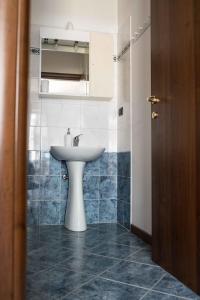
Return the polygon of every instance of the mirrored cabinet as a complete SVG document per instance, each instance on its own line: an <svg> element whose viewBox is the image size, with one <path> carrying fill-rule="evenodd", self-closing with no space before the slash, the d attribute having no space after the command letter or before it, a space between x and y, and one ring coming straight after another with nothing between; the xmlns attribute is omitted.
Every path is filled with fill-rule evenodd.
<svg viewBox="0 0 200 300"><path fill-rule="evenodd" d="M113 95L113 36L110 34L92 32L92 33L70 30L61 30L53 28L42 28L40 32L40 96L45 97L56 97L84 99L111 99Z"/></svg>

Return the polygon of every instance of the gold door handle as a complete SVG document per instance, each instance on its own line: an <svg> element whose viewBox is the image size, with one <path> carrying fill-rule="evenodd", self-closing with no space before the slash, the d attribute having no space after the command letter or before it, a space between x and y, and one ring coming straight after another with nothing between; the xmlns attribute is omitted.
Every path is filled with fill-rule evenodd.
<svg viewBox="0 0 200 300"><path fill-rule="evenodd" d="M160 102L160 99L156 98L156 96L151 96L147 98L147 101L151 103L152 104L156 104Z"/></svg>
<svg viewBox="0 0 200 300"><path fill-rule="evenodd" d="M158 118L159 114L156 112L152 112L152 118L153 120Z"/></svg>

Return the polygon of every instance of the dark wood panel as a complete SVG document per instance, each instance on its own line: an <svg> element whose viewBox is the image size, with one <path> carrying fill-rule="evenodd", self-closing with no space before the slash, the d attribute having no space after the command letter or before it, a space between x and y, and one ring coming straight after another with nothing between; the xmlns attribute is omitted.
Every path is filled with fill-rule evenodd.
<svg viewBox="0 0 200 300"><path fill-rule="evenodd" d="M133 225L131 225L131 232L136 235L144 241L149 244L152 244L152 236L146 232L137 227Z"/></svg>
<svg viewBox="0 0 200 300"><path fill-rule="evenodd" d="M62 73L46 72L42 72L41 74L41 78L47 79L64 80L68 80L77 81L84 80L86 76L83 74L74 74Z"/></svg>
<svg viewBox="0 0 200 300"><path fill-rule="evenodd" d="M196 115L198 101L196 81L198 70L196 62L199 51L197 47L197 41L200 37L195 37L195 30L200 13L194 5L199 5L197 0L152 0L152 94L157 96L162 101L157 105L152 106L152 111L159 112L159 118L152 121L152 180L153 190L152 194L153 206L153 259L195 291L200 293L200 281L198 275L199 260L198 243L200 232L197 207L198 199L197 184L198 180L197 173L197 163L200 149L197 145L196 135L200 130L197 120L200 117Z"/></svg>
<svg viewBox="0 0 200 300"><path fill-rule="evenodd" d="M0 1L0 8L0 77L0 131L1 129L0 138L0 238L1 242L0 253L1 260L0 269L0 299L13 299L13 247L14 235L13 228L14 224L13 215L13 199L14 193L13 189L14 183L13 169L14 163L14 141L15 99L16 82L15 78L16 70L16 60L17 30L16 26L17 22L17 0L15 1Z"/></svg>
<svg viewBox="0 0 200 300"><path fill-rule="evenodd" d="M196 178L197 183L196 187L197 191L197 204L196 219L197 233L196 231L197 237L197 247L196 251L197 259L197 282L199 283L198 290L200 294L200 200L199 202L200 196L200 1L196 0L194 3L194 24L195 52L195 70L196 76L195 81L196 103L196 120L197 124L196 133L196 139L197 169L197 180Z"/></svg>
<svg viewBox="0 0 200 300"><path fill-rule="evenodd" d="M20 300L24 299L25 284L24 286L25 252L25 168L26 157L25 153L26 147L26 105L27 99L26 95L27 87L27 59L28 51L27 36L28 26L27 22L28 12L28 1L22 0L7 0L5 1L0 1L0 241L0 255L1 259L0 270L0 299L4 299L8 300L13 299Z"/></svg>
<svg viewBox="0 0 200 300"><path fill-rule="evenodd" d="M28 80L28 48L29 42L28 38L29 34L29 1L25 0L20 0L18 3L18 27L17 45L18 50L16 76L17 82L15 108L15 165L14 206L14 280L13 287L15 295L13 299L25 299L26 267L25 263L26 255L26 168L26 157L27 153L26 149L27 141L27 102L28 96L27 92Z"/></svg>

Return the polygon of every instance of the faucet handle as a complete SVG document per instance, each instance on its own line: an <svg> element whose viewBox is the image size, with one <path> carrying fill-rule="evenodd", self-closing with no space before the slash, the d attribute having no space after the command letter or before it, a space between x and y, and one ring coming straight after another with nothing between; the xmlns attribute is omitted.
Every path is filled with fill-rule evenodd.
<svg viewBox="0 0 200 300"><path fill-rule="evenodd" d="M81 135L82 135L84 134L80 134L76 136L75 135L74 140L78 140Z"/></svg>
<svg viewBox="0 0 200 300"><path fill-rule="evenodd" d="M80 134L76 136L75 136L73 140L73 146L76 146L74 147L78 146L79 142L79 137L84 134Z"/></svg>

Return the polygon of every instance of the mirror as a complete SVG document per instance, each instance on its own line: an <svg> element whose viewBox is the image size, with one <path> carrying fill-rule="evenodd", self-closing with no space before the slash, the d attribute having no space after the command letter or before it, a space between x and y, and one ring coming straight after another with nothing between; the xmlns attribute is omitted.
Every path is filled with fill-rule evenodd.
<svg viewBox="0 0 200 300"><path fill-rule="evenodd" d="M41 38L41 79L40 92L43 94L63 95L74 96L87 96L89 93L89 42L85 42L68 40L45 38Z"/></svg>

